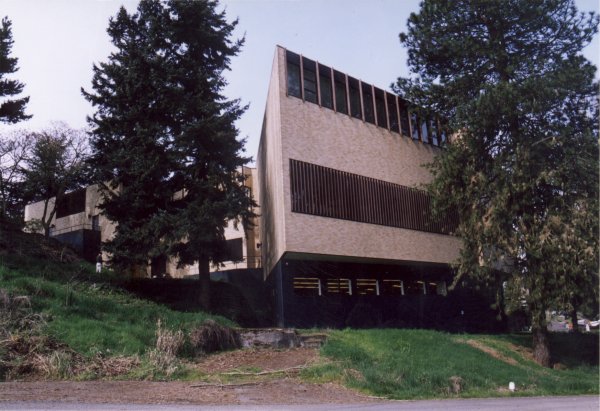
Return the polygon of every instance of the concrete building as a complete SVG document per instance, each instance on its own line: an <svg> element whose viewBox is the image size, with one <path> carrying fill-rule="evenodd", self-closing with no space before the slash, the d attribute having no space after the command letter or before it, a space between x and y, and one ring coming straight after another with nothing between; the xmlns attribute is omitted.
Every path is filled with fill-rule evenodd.
<svg viewBox="0 0 600 411"><path fill-rule="evenodd" d="M116 224L100 214L99 206L101 199L97 184L66 194L57 206L57 211L51 223L50 235L71 246L90 261L95 261L102 243L111 239L115 231ZM235 227L231 221L225 230L231 260L226 261L219 266L210 268L214 271L223 271L235 269L261 268L261 264L259 233L256 225L245 233L241 227ZM168 276L174 278L182 278L199 273L197 265L177 268L177 260L164 258L149 262L148 267L142 268L135 274L142 277L159 277ZM45 201L40 201L26 206L25 211L25 222L42 219ZM256 168L244 167L242 171L246 177L245 184L252 193L256 177ZM55 201L54 197L49 200L48 206L53 208ZM104 261L109 261L108 256L104 255Z"/></svg>
<svg viewBox="0 0 600 411"><path fill-rule="evenodd" d="M232 260L213 270L218 272L211 278L244 285L242 290L264 305L264 311L273 313L273 323L279 326L309 327L318 326L371 326L426 327L445 329L482 329L481 324L492 324L494 312L490 310L490 298L465 287L449 291L448 286L454 277L450 265L459 255L462 240L452 234L457 222L453 215L433 216L429 195L420 187L430 181L431 175L425 167L440 153L448 137L438 118L421 118L402 98L330 67L277 46L274 59L255 169L244 168L246 183L260 207L255 228L246 233L229 226L225 235L231 246ZM99 233L98 243L110 239L115 227L97 213L97 189L88 188L76 207L57 216L53 235L89 230ZM172 278L197 274L197 267L191 266L178 270L174 261L159 261L151 263L145 275L168 273ZM26 221L40 216L40 203L27 206ZM263 283L255 279L258 267L263 269Z"/></svg>
<svg viewBox="0 0 600 411"><path fill-rule="evenodd" d="M427 326L432 321L426 310L438 310L448 303L446 283L452 278L449 264L458 257L462 241L451 233L455 223L450 215L438 220L432 215L429 196L418 187L432 179L424 165L431 162L446 141L446 134L436 118L419 119L404 99L320 63L277 46L274 59L257 161L260 191L261 235L265 281L274 289L276 322L281 326L341 326L365 323Z"/></svg>
<svg viewBox="0 0 600 411"><path fill-rule="evenodd" d="M64 243L68 244L90 261L95 261L97 255L100 250L101 241L111 238L114 232L114 225L102 215L97 207L100 198L96 184L66 194L56 206L56 212L51 222L50 235ZM41 219L44 214L45 200L26 205L25 210L24 221L28 223ZM55 205L55 197L48 200L48 214Z"/></svg>

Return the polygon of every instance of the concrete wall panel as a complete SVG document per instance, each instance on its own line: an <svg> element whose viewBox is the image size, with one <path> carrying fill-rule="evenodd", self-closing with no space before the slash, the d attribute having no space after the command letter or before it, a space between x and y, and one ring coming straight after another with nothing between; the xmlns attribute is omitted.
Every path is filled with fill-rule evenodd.
<svg viewBox="0 0 600 411"><path fill-rule="evenodd" d="M439 148L426 144L326 108L286 95L285 50L278 47L273 71L278 77L272 76L266 114L266 127L263 132L258 169L269 177L263 183L263 189L270 190L269 194L262 197L272 202L267 208L262 204L264 233L270 236L276 233L277 243L267 243L269 259L265 266L268 273L285 251L359 257L450 263L458 257L461 241L456 237L417 231L301 214L291 212L289 160L294 159L411 187L418 187L430 181L430 173L424 166L432 161ZM282 153L279 159L273 151Z"/></svg>

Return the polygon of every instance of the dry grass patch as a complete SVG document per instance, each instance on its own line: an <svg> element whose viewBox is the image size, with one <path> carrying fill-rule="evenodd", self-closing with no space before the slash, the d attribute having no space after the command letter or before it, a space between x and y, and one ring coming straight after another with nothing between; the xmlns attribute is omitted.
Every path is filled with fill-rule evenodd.
<svg viewBox="0 0 600 411"><path fill-rule="evenodd" d="M467 344L486 353L494 358L498 359L508 364L513 365L519 365L518 361L502 353L495 349L484 344L480 341L470 339L463 341Z"/></svg>

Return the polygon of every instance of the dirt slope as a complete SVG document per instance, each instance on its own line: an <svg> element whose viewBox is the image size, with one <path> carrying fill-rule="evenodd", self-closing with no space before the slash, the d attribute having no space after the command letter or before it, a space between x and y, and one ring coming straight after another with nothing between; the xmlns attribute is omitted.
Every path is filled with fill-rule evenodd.
<svg viewBox="0 0 600 411"><path fill-rule="evenodd" d="M332 383L314 384L303 382L297 376L297 372L305 366L319 360L318 351L314 349L297 348L285 350L255 349L241 350L209 356L197 362L195 366L207 375L203 381L177 382L117 381L99 381L77 382L62 381L8 382L0 384L0 409L3 402L16 400L31 401L41 400L51 401L106 403L167 404L195 404L200 405L217 404L221 405L236 404L300 404L323 403L362 403L376 401L373 399Z"/></svg>

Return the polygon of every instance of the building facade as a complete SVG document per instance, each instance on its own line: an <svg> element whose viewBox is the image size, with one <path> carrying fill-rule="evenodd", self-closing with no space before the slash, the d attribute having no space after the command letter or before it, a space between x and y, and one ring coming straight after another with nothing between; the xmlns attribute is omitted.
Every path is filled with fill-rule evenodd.
<svg viewBox="0 0 600 411"><path fill-rule="evenodd" d="M284 327L347 326L370 327L375 326L426 327L442 329L486 329L481 324L492 324L495 313L490 310L490 298L460 286L451 291L448 286L453 279L451 263L459 257L462 240L453 234L457 221L454 215L434 216L428 194L421 188L432 179L426 167L443 149L447 136L443 125L436 117L422 118L400 97L328 66L278 46L274 57L258 153L256 169L243 168L248 188L259 205L255 227L246 232L230 223L225 232L232 260L213 268L215 280L236 281L254 277L257 269L262 268L264 284L257 281L243 287L251 294L259 296L265 311L273 312L273 324ZM52 236L78 237L86 244L85 230L93 231L94 251L114 234L115 225L98 213L99 190L93 186L74 196L77 204L57 213ZM177 278L198 274L198 267L193 265L178 269L174 260L151 261L141 275L150 277L166 275ZM27 205L25 220L41 217L43 203Z"/></svg>
<svg viewBox="0 0 600 411"><path fill-rule="evenodd" d="M101 242L111 238L114 232L114 225L101 214L97 206L100 198L96 184L66 194L56 206L56 212L51 222L50 235L58 240L71 246L88 260L94 262L101 247ZM24 222L29 223L42 218L47 203L43 200L25 206ZM48 214L55 205L55 197L48 200Z"/></svg>
<svg viewBox="0 0 600 411"><path fill-rule="evenodd" d="M430 163L446 142L446 134L437 118L419 118L401 98L320 63L277 46L273 64L257 160L264 275L273 290L276 321L279 326L409 325L432 326L451 319L440 317L440 310L448 310L447 286L452 277L450 265L459 255L461 240L451 233L457 222L452 216L437 218L432 214L429 196L420 187L430 181L431 175L424 166ZM447 314L453 316L465 315L460 307Z"/></svg>
<svg viewBox="0 0 600 411"><path fill-rule="evenodd" d="M116 224L102 215L99 206L102 199L97 185L92 185L85 188L66 194L57 206L56 213L51 223L50 235L71 246L88 260L94 263L101 248L101 243L110 240L115 232ZM251 228L245 232L241 226L236 227L233 222L229 222L225 230L225 237L227 242L230 259L217 266L211 267L211 271L222 271L236 269L255 269L261 267L260 244L258 226ZM142 267L133 274L140 277L163 277L182 278L198 274L197 264L178 268L176 259L164 257L149 262L147 267ZM40 201L26 206L25 211L25 223L41 219L44 211L45 201ZM252 193L256 177L256 168L243 167L242 171L246 177L245 184ZM53 207L56 199L50 198L48 207ZM109 255L103 255L103 261L110 261Z"/></svg>

